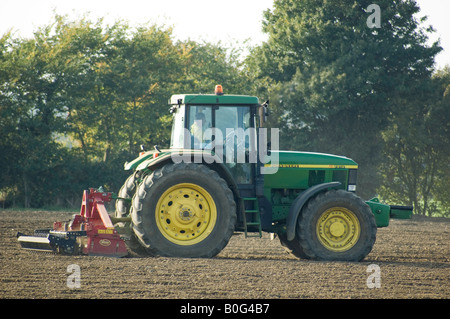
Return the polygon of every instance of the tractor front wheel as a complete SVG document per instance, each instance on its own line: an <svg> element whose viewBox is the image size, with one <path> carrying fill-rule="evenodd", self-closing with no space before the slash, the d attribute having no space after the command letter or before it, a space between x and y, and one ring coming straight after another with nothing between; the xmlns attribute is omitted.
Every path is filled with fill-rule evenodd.
<svg viewBox="0 0 450 319"><path fill-rule="evenodd" d="M151 253L162 256L177 257L198 257L211 258L220 252L227 244L234 230L236 219L236 205L231 191L224 180L214 171L203 165L188 163L180 163L178 164L168 164L148 175L139 186L133 200L131 212L134 232L139 240Z"/></svg>
<svg viewBox="0 0 450 319"><path fill-rule="evenodd" d="M355 194L341 190L331 190L326 192L322 193L311 199L303 209L298 219L296 239L303 256L309 259L320 260L353 261L360 261L366 257L372 249L375 242L377 229L374 217L368 205Z"/></svg>

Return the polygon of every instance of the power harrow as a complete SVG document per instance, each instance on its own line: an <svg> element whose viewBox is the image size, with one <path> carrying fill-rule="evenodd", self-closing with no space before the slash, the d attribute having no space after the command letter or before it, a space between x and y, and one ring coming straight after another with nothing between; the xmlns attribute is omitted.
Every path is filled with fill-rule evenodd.
<svg viewBox="0 0 450 319"><path fill-rule="evenodd" d="M106 209L105 204L113 199L113 193L109 192L105 192L100 188L98 190L91 188L83 192L83 198L80 213L73 216L73 219L67 222L54 222L52 229L41 229L35 230L34 235L26 235L22 233L17 233L18 240L22 248L40 251L45 251L71 255L77 255L81 254L93 256L123 257L127 255L127 248L124 240L115 228L113 223L129 221L130 218L116 218L110 217Z"/></svg>

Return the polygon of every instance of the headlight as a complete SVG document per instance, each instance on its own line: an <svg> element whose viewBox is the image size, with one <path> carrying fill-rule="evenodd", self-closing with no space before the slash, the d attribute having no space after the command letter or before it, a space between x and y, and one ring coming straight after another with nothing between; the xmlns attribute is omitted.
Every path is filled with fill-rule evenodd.
<svg viewBox="0 0 450 319"><path fill-rule="evenodd" d="M357 175L357 170L355 169L351 169L349 170L348 181L348 191L354 192L356 191Z"/></svg>

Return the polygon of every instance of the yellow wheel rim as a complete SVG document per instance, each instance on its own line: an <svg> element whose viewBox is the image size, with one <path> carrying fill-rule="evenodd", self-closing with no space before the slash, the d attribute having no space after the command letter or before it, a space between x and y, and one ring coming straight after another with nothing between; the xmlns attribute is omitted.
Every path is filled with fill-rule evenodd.
<svg viewBox="0 0 450 319"><path fill-rule="evenodd" d="M318 221L316 230L318 238L322 245L330 251L341 252L351 249L357 242L359 238L361 230L359 220L353 212L343 207L334 207L323 212Z"/></svg>
<svg viewBox="0 0 450 319"><path fill-rule="evenodd" d="M202 241L211 233L216 223L217 217L217 210L213 199L209 193L203 188L197 185L189 183L183 183L172 186L164 192L158 201L155 212L156 223L159 230L165 238L174 243L180 245L193 245Z"/></svg>

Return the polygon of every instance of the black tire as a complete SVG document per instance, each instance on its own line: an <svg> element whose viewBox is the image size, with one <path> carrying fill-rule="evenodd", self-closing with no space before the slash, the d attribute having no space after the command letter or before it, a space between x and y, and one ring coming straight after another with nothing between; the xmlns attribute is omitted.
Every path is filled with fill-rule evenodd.
<svg viewBox="0 0 450 319"><path fill-rule="evenodd" d="M118 197L130 199L133 198L135 192L138 184L141 172L135 172L129 176L119 191ZM133 231L131 229L129 239L126 239L126 245L130 256L135 257L139 257L151 255L140 243L135 236ZM130 215L131 203L132 202L121 199L117 199L115 203L115 217L126 217ZM131 222L120 222L116 224L120 227L132 228Z"/></svg>
<svg viewBox="0 0 450 319"><path fill-rule="evenodd" d="M167 164L144 178L133 198L131 213L135 235L143 246L154 255L173 257L202 258L211 258L218 254L227 244L235 229L236 217L236 205L231 191L224 180L214 171L203 165L188 163L180 163L178 164ZM198 200L203 200L208 204L203 207ZM210 208L208 213L202 214L207 211L206 207ZM173 207L171 199L173 195ZM179 191L179 199L177 195ZM205 218L198 222L201 218Z"/></svg>
<svg viewBox="0 0 450 319"><path fill-rule="evenodd" d="M302 247L301 247L297 238L291 241L288 240L286 235L287 234L283 233L282 234L278 234L279 239L281 244L287 253L295 257L303 259L308 259L308 257L303 251Z"/></svg>
<svg viewBox="0 0 450 319"><path fill-rule="evenodd" d="M118 197L123 198L131 199L135 192L137 180L136 173L132 173L127 179L119 191ZM117 199L115 203L115 217L124 217L129 216L130 212L131 202L121 199ZM120 223L119 222L120 226L124 226L124 223Z"/></svg>
<svg viewBox="0 0 450 319"><path fill-rule="evenodd" d="M360 198L354 194L343 190L331 190L322 193L311 199L303 209L298 219L296 237L302 253L307 259L318 260L347 261L361 261L369 254L372 249L375 242L377 229L374 217L368 205Z"/></svg>

